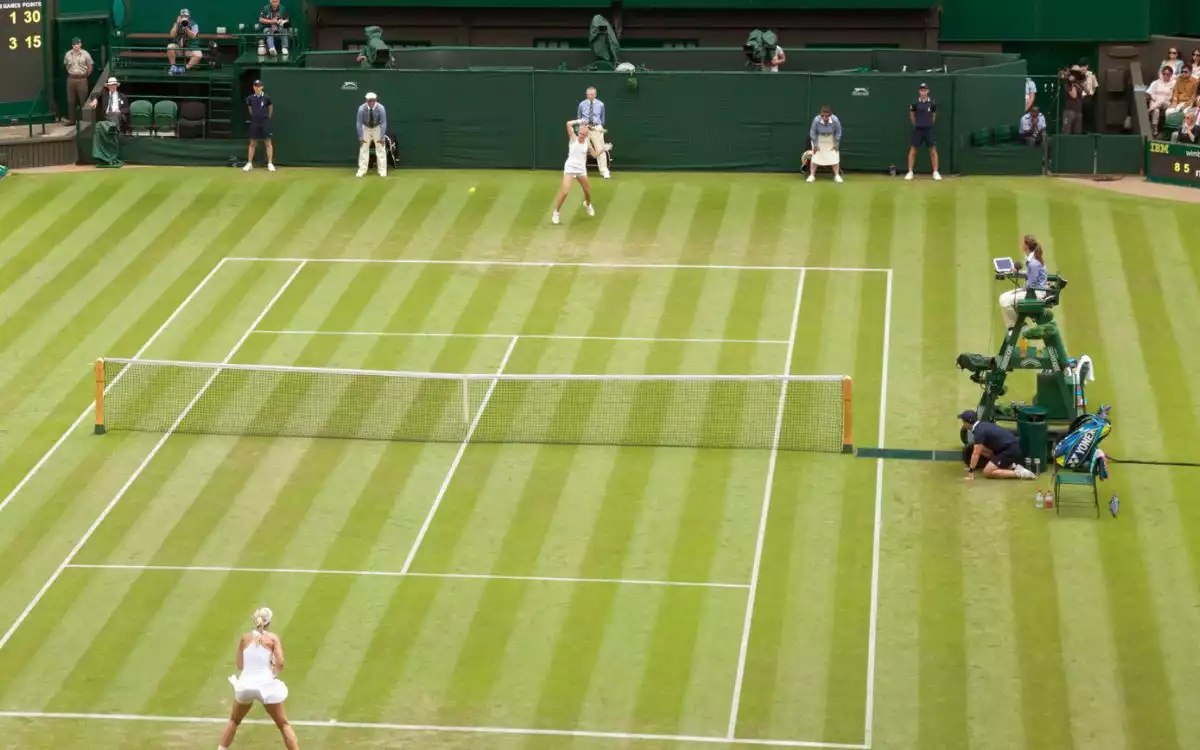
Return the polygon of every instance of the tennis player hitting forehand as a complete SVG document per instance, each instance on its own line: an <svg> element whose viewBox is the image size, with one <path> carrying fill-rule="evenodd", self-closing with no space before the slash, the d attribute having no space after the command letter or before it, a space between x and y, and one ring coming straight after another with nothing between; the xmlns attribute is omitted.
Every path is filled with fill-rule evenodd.
<svg viewBox="0 0 1200 750"><path fill-rule="evenodd" d="M551 221L556 225L560 223L560 210L570 192L572 181L578 181L584 192L584 206L589 216L595 216L594 208L591 202L590 183L587 176L586 159L589 152L596 158L599 153L590 145L588 127L583 120L566 121L566 130L568 134L568 157L565 163L561 186ZM578 125L578 132L574 129Z"/></svg>

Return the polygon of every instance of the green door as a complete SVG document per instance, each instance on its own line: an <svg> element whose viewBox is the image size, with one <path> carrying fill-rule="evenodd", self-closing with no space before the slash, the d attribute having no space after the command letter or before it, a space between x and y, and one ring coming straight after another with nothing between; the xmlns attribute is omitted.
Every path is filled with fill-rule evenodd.
<svg viewBox="0 0 1200 750"><path fill-rule="evenodd" d="M62 113L66 111L66 76L62 61L66 53L70 49L72 38L79 37L82 41L82 47L90 53L95 63L93 73L88 81L90 89L96 84L107 62L107 48L109 37L109 16L96 14L60 17L56 22L55 51L51 61L54 85L54 100L57 106L57 112Z"/></svg>

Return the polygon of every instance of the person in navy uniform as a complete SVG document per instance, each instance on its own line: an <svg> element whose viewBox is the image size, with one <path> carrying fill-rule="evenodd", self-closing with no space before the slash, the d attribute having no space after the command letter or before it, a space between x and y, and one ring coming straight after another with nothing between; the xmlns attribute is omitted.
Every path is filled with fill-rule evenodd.
<svg viewBox="0 0 1200 750"><path fill-rule="evenodd" d="M271 98L263 91L263 84L261 80L254 80L253 85L253 93L245 99L250 118L248 156L244 171L248 172L252 170L257 141L265 142L268 162L267 167L270 172L276 171L273 161L273 144L271 139L270 122L273 115L273 104Z"/></svg>
<svg viewBox="0 0 1200 750"><path fill-rule="evenodd" d="M1034 473L1021 464L1023 459L1018 438L1008 430L992 423L980 421L976 412L972 410L966 410L957 415L964 429L968 430L968 443L973 446L967 464L967 479L972 481L976 469L982 467L985 478L994 479L1021 479L1030 480L1038 478Z"/></svg>
<svg viewBox="0 0 1200 750"><path fill-rule="evenodd" d="M929 95L929 85L923 82L919 85L919 97L910 106L910 121L913 127L910 139L910 149L908 155L908 170L904 180L914 180L913 168L918 147L925 146L929 148L934 180L940 180L938 156L934 134L937 104Z"/></svg>

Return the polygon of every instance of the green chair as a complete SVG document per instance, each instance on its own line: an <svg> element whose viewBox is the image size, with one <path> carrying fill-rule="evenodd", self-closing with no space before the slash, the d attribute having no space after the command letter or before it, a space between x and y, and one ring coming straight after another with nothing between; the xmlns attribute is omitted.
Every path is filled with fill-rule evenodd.
<svg viewBox="0 0 1200 750"><path fill-rule="evenodd" d="M178 118L178 106L175 102L167 100L163 100L158 102L154 105L153 116L155 128L159 134L169 133L174 131L176 127Z"/></svg>
<svg viewBox="0 0 1200 750"><path fill-rule="evenodd" d="M130 106L130 113L129 118L131 131L136 133L141 132L148 132L152 129L153 123L153 106L151 102L144 100L138 100L132 102Z"/></svg>
<svg viewBox="0 0 1200 750"><path fill-rule="evenodd" d="M986 128L973 131L970 135L970 142L972 146L985 146L990 145L992 136L991 129Z"/></svg>
<svg viewBox="0 0 1200 750"><path fill-rule="evenodd" d="M1007 143L1013 141L1016 130L1013 126L1006 125L1002 125L994 128L995 140L996 144Z"/></svg>
<svg viewBox="0 0 1200 750"><path fill-rule="evenodd" d="M1097 483L1099 468L1098 459L1094 456L1086 471L1074 471L1065 469L1056 465L1053 480L1053 489L1056 513L1060 513L1063 505L1062 490L1064 486L1085 487L1090 487L1092 491L1092 503L1097 519L1100 514L1099 498ZM1076 507L1087 507L1086 499L1082 502L1073 500L1070 504Z"/></svg>

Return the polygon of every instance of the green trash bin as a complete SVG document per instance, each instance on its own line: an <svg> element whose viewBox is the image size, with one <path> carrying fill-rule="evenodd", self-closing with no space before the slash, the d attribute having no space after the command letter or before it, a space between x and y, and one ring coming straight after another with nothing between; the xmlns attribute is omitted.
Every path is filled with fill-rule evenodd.
<svg viewBox="0 0 1200 750"><path fill-rule="evenodd" d="M1033 406L1022 406L1017 409L1018 436L1021 450L1024 457L1031 463L1031 467L1039 467L1043 472L1049 468L1048 458L1049 452L1049 436L1047 418L1047 410L1041 407Z"/></svg>

